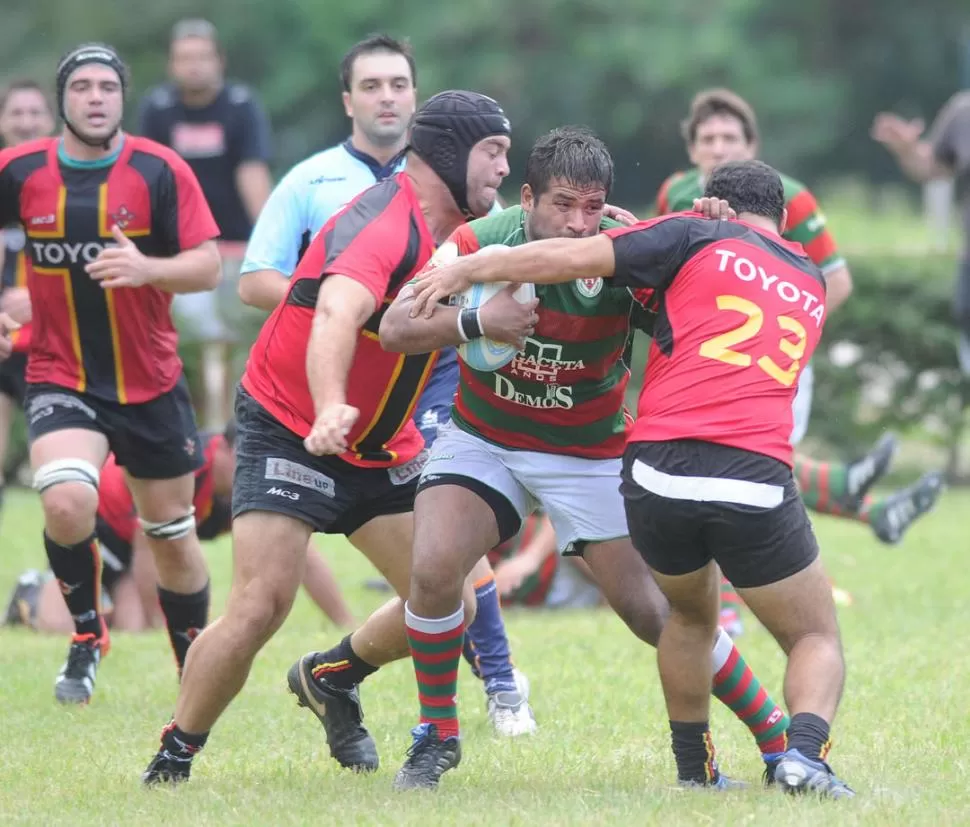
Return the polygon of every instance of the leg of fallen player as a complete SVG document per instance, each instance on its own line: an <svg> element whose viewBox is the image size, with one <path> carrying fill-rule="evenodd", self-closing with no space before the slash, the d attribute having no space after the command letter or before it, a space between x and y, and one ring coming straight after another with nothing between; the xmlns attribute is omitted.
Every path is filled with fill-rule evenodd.
<svg viewBox="0 0 970 827"><path fill-rule="evenodd" d="M583 556L609 604L635 635L651 646L656 647L669 612L669 605L650 569L628 537L586 545ZM715 632L712 662L714 696L728 707L751 732L763 757L772 756L784 750L784 739L789 720L783 709L770 697L725 630L720 628Z"/></svg>
<svg viewBox="0 0 970 827"><path fill-rule="evenodd" d="M145 784L188 780L193 757L202 749L214 724L245 684L255 656L283 623L290 610L303 577L310 526L290 516L262 511L246 511L233 521L233 581L224 614L202 632L189 648L174 717L162 732L161 748L143 775Z"/></svg>
<svg viewBox="0 0 970 827"><path fill-rule="evenodd" d="M132 545L136 547L144 543L150 548L157 573L158 598L165 620L178 671L182 672L189 646L208 622L210 588L208 569L196 531L193 504L195 484L194 474L187 474L171 479L139 479L126 475L139 516L142 533L137 532Z"/></svg>
<svg viewBox="0 0 970 827"><path fill-rule="evenodd" d="M108 454L107 440L101 433L83 428L66 428L41 435L31 444L31 464L35 474L34 485L40 492L44 516L44 543L50 565L73 619L74 633L68 658L55 683L55 696L61 703L88 703L92 696L98 666L110 647L107 627L101 615L101 566L100 549L95 532L95 517L98 500L98 474Z"/></svg>
<svg viewBox="0 0 970 827"><path fill-rule="evenodd" d="M717 633L720 599L719 572L712 560L697 571L677 576L667 576L654 572L658 584L670 603L670 614L663 628L658 646L658 663L670 724L672 744L678 772L678 782L681 786L727 788L733 783L719 773L709 726L711 673L710 643Z"/></svg>

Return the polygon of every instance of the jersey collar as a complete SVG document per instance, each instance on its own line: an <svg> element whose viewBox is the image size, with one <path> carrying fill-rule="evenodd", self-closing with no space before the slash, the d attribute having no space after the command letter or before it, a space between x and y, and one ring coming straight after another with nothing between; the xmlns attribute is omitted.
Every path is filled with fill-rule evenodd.
<svg viewBox="0 0 970 827"><path fill-rule="evenodd" d="M397 172L397 169L404 155L404 150L393 157L386 165L382 165L374 158L370 155L361 151L354 147L350 137L343 142L342 146L348 154L368 167L378 182L384 180Z"/></svg>

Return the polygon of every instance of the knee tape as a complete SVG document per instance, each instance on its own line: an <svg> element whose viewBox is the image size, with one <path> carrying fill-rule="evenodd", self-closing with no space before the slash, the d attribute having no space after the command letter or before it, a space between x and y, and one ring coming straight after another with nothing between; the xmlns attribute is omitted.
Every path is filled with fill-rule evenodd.
<svg viewBox="0 0 970 827"><path fill-rule="evenodd" d="M195 526L195 510L194 505L184 516L161 522L153 522L139 518L139 522L147 537L162 540L172 540L179 539L189 534Z"/></svg>
<svg viewBox="0 0 970 827"><path fill-rule="evenodd" d="M90 485L97 491L100 479L99 469L89 462L79 459L61 459L46 463L37 469L34 475L33 488L42 493L53 486L68 482L78 482Z"/></svg>

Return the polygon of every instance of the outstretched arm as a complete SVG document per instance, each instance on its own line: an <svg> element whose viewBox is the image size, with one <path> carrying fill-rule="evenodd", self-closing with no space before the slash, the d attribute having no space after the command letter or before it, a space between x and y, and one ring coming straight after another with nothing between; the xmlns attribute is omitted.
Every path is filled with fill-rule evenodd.
<svg viewBox="0 0 970 827"><path fill-rule="evenodd" d="M387 351L414 354L431 352L444 347L455 346L483 336L495 341L523 347L525 338L532 334L538 321L536 310L538 299L522 304L512 296L520 285L512 284L476 309L469 309L440 305L434 308L431 316L412 317L411 310L414 300L414 289L412 285L404 287L383 316L379 330L381 346Z"/></svg>
<svg viewBox="0 0 970 827"><path fill-rule="evenodd" d="M567 282L582 278L611 277L615 264L612 240L603 234L583 239L551 239L532 242L513 248L499 248L459 258L453 262L419 274L410 313L412 317L424 316L429 319L437 303L447 297L464 291L473 283L507 281L515 283L551 284Z"/></svg>

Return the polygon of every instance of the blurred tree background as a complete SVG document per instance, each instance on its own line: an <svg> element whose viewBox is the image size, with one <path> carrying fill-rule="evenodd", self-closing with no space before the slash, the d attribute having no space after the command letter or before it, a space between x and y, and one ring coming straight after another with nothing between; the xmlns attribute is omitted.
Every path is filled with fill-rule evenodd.
<svg viewBox="0 0 970 827"><path fill-rule="evenodd" d="M344 138L347 126L339 100L338 62L350 43L375 30L411 38L419 65L419 91L424 98L444 88L465 87L487 92L501 101L517 129L512 169L519 169L533 137L562 123L579 122L594 127L609 144L617 161L616 201L636 206L649 204L662 178L686 162L678 127L691 95L706 85L727 85L751 100L761 120L764 159L814 185L829 177L851 175L873 182L899 180L891 159L869 141L868 129L873 113L886 108L929 118L958 85L970 12L966 0L866 0L781 3L770 0L709 0L703 3L638 2L618 3L599 0L491 0L490 4L402 3L373 0L338 3L315 0L168 0L162 4L136 0L0 0L2 75L22 74L51 79L58 55L81 40L106 40L119 48L133 69L133 99L164 76L168 35L172 23L183 16L203 16L216 23L225 44L230 76L251 84L261 96L275 125L277 174L311 152Z"/></svg>
<svg viewBox="0 0 970 827"><path fill-rule="evenodd" d="M340 103L339 60L352 43L375 30L410 38L415 51L421 99L445 88L465 87L491 94L503 104L513 123L512 175L502 195L515 202L519 171L534 137L565 122L593 127L613 150L617 172L613 201L645 214L662 179L687 163L679 127L692 95L708 85L728 86L749 99L759 115L764 159L820 191L831 229L848 257L857 284L853 299L827 324L826 345L817 356L816 408L810 435L817 448L850 455L886 426L900 430L917 446L913 465L947 463L954 474L970 394L957 369L949 302L957 249L955 232L948 253L927 255L931 239L918 211L919 187L905 183L889 154L868 137L873 114L884 109L929 121L956 88L970 85L970 5L967 0L815 0L806 4L769 0L708 0L702 3L588 0L492 0L487 4L361 0L345 3L310 0L167 0L162 4L139 0L0 0L0 81L25 75L53 83L55 62L65 50L87 39L115 44L133 69L129 127L141 92L164 79L170 27L178 18L202 16L216 24L226 51L229 76L253 86L269 113L274 130L276 176L313 152L344 139L349 128ZM233 373L239 375L251 330L233 356ZM198 373L198 356L186 346L187 371ZM235 330L249 329L260 320L250 314Z"/></svg>

